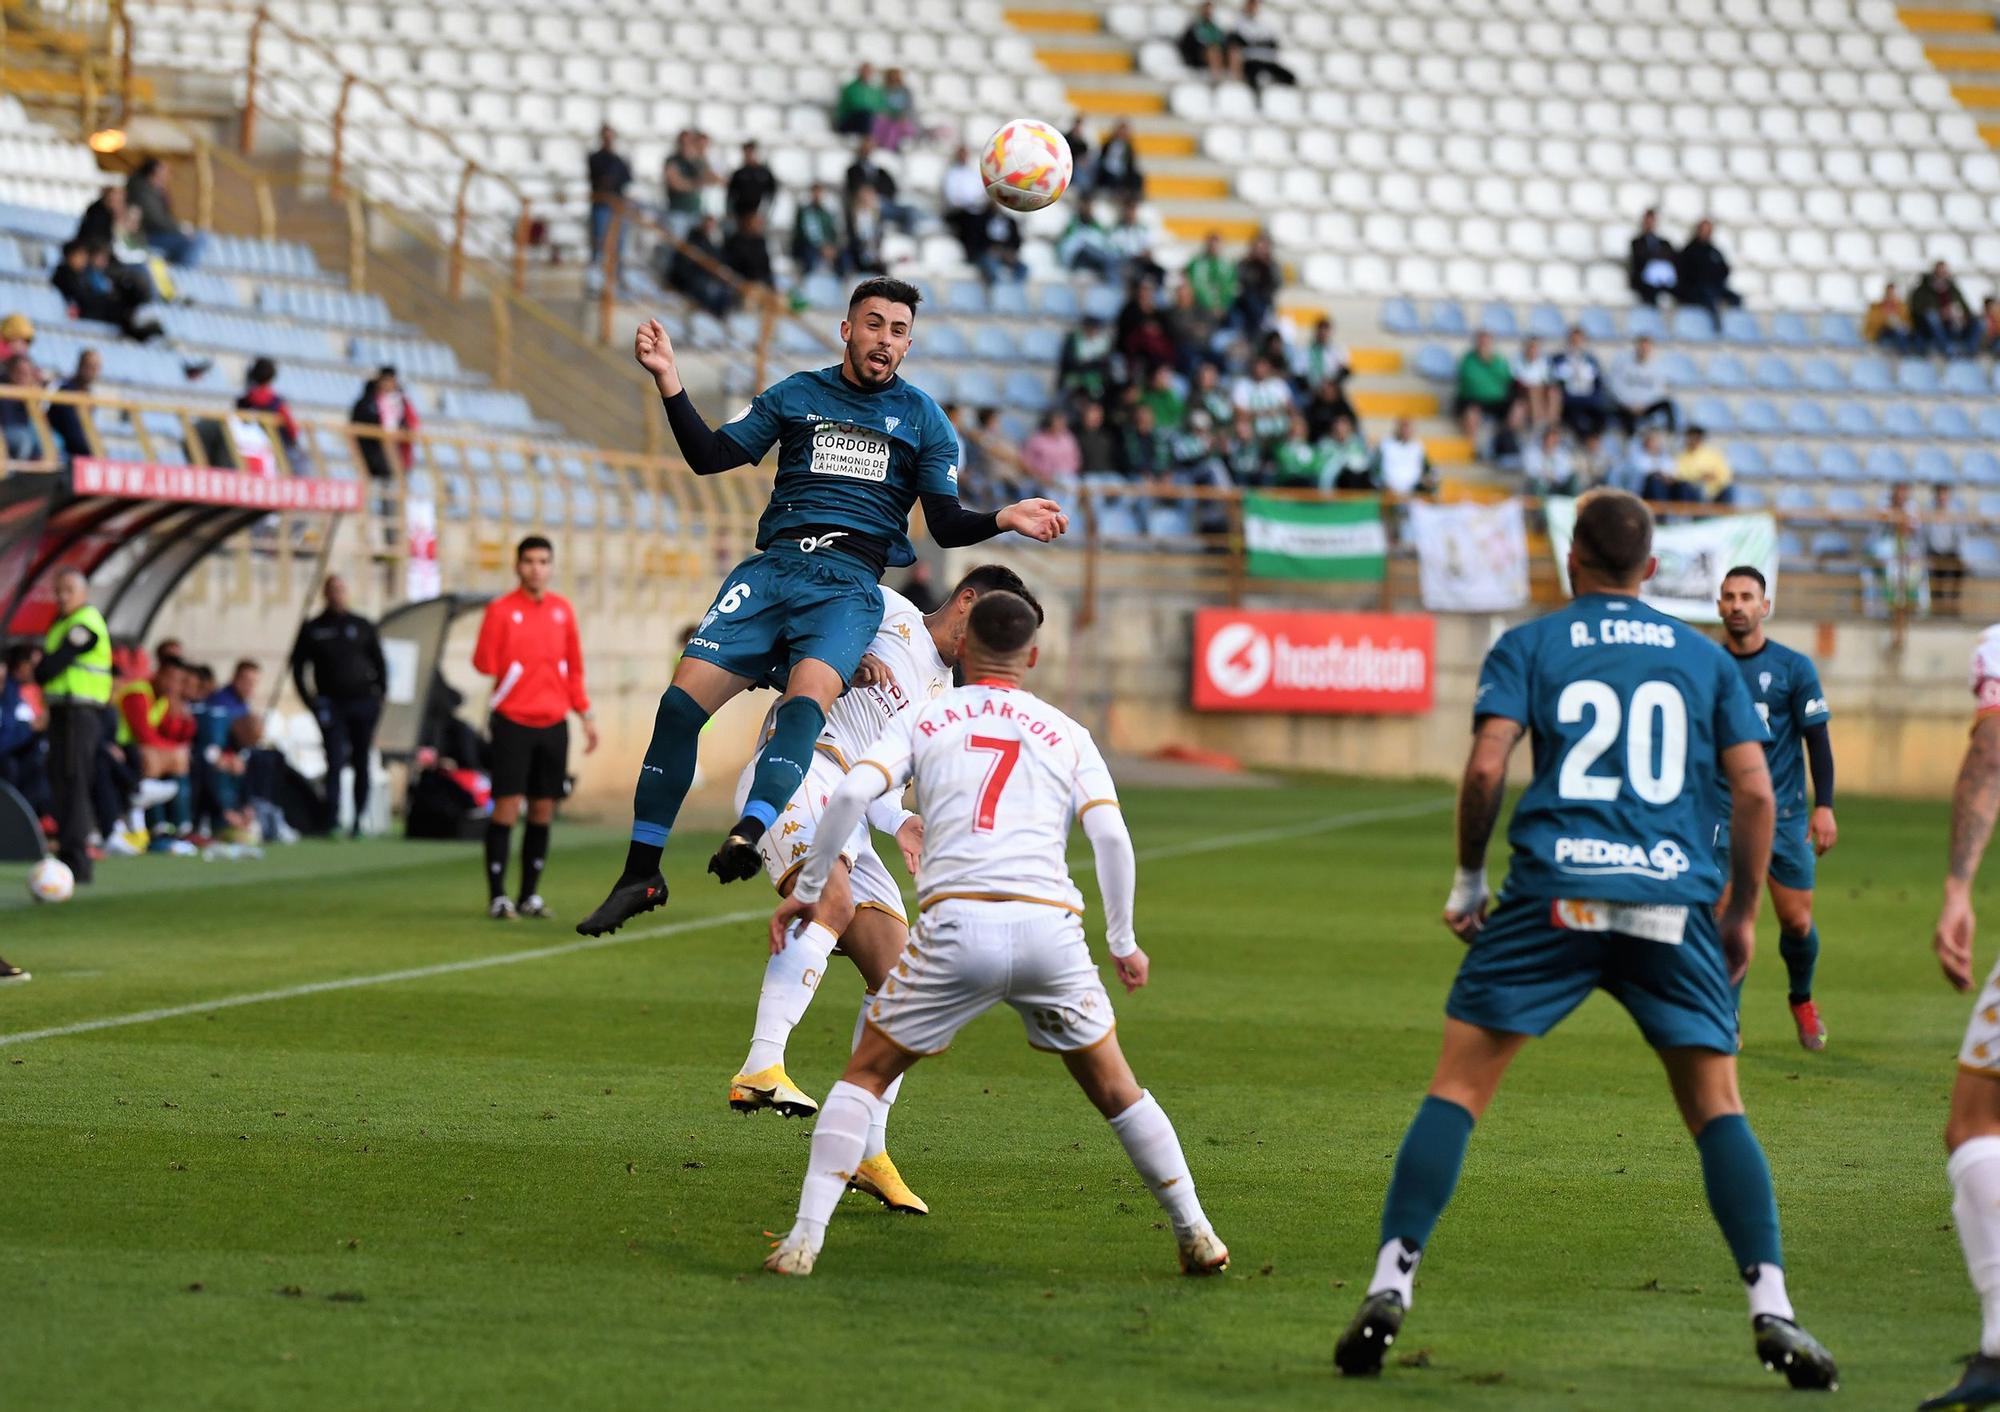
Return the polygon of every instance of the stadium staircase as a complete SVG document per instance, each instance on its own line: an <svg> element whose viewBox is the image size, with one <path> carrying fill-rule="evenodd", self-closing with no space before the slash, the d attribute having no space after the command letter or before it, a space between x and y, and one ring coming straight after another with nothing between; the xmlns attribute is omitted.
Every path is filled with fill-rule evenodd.
<svg viewBox="0 0 2000 1412"><path fill-rule="evenodd" d="M1980 134L1990 147L2000 148L2000 30L1994 7L1985 0L1965 0L1953 5L1930 4L1897 10L1901 23L1923 41L1926 59L1950 82L1953 95L1978 122Z"/></svg>

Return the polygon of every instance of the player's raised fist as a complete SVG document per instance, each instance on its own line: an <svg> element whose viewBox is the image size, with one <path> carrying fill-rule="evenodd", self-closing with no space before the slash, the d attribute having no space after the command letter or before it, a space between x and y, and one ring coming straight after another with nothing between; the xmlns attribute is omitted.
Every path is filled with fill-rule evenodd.
<svg viewBox="0 0 2000 1412"><path fill-rule="evenodd" d="M1008 506L998 512L997 525L1004 531L1011 531L1041 542L1048 542L1065 533L1068 527L1068 518L1057 502L1043 498L1029 498Z"/></svg>
<svg viewBox="0 0 2000 1412"><path fill-rule="evenodd" d="M663 395L671 396L680 389L674 351L668 333L657 320L648 320L638 325L635 333L634 350L635 360L660 382ZM670 380L675 384L670 392L665 384Z"/></svg>

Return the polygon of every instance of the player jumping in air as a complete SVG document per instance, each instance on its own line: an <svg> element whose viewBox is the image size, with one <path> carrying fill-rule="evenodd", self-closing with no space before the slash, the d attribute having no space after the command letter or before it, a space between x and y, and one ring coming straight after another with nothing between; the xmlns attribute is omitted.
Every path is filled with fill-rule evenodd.
<svg viewBox="0 0 2000 1412"><path fill-rule="evenodd" d="M968 684L900 714L830 798L794 893L774 914L770 931L777 946L794 919L812 920L846 834L860 824L870 803L914 780L926 836L917 881L920 920L867 1015L865 1033L818 1116L795 1224L764 1263L773 1273L810 1275L839 1197L860 1163L868 1131L881 1117L885 1092L918 1058L943 1052L966 1024L1003 1001L1020 1014L1031 1045L1056 1052L1110 1125L1173 1224L1184 1272L1201 1275L1224 1269L1229 1255L1204 1216L1173 1125L1153 1097L1140 1089L1118 1045L1109 997L1092 962L1080 919L1082 900L1064 861L1072 822L1080 817L1094 851L1113 963L1128 992L1147 983L1149 962L1133 937L1134 856L1108 770L1089 733L1018 685L1036 658L1037 609L1024 598L1000 590L973 605L963 660Z"/></svg>
<svg viewBox="0 0 2000 1412"><path fill-rule="evenodd" d="M1747 1286L1757 1356L1799 1388L1830 1388L1837 1379L1832 1356L1796 1323L1786 1291L1777 1206L1765 1155L1745 1119L1736 1078L1734 982L1748 969L1774 811L1762 726L1742 681L1719 646L1635 596L1654 569L1651 514L1624 492L1595 491L1580 499L1568 568L1576 600L1567 608L1505 632L1485 658L1474 707L1475 736L1458 803L1458 872L1445 907L1445 924L1469 946L1448 999L1442 1052L1428 1092L1399 1149L1383 1211L1378 1263L1361 1308L1338 1341L1334 1360L1345 1374L1376 1374L1411 1305L1415 1267L1455 1186L1474 1125L1526 1041L1548 1031L1601 987L1621 1001L1663 1061L1676 1102L1698 1148L1708 1200ZM1510 821L1511 864L1504 890L1489 920L1484 855L1504 797L1507 760L1525 732L1532 737L1534 774ZM1710 845L1722 776L1734 794L1730 907L1718 921L1711 907L1723 886Z"/></svg>
<svg viewBox="0 0 2000 1412"><path fill-rule="evenodd" d="M1814 1051L1825 1049L1827 1034L1813 998L1813 978L1821 942L1812 916L1816 858L1834 848L1838 831L1833 808L1834 763L1828 730L1828 704L1813 664L1805 655L1768 639L1763 626L1771 611L1763 574L1753 566L1737 566L1724 575L1717 607L1726 632L1725 645L1770 733L1765 752L1777 807L1768 878L1770 896L1780 924L1779 951L1789 974L1788 999L1801 1046ZM1723 820L1716 837L1719 864L1729 854L1728 799L1725 791ZM1807 814L1802 759L1810 764L1815 806ZM1721 907L1726 910L1730 893L1725 885Z"/></svg>
<svg viewBox="0 0 2000 1412"><path fill-rule="evenodd" d="M819 1106L791 1080L784 1066L787 1041L812 1001L830 955L837 945L863 974L866 991L854 1031L859 1044L867 1010L906 942L909 930L900 888L874 852L867 825L896 840L914 873L923 842L923 822L895 797L877 799L841 851L809 923L794 926L771 952L763 977L749 1054L728 1087L730 1107L746 1112L769 1106L789 1117L814 1114ZM972 605L987 593L1004 589L1040 608L1016 573L1002 566L985 564L970 571L936 612L924 616L905 598L884 587L885 615L862 666L863 683L842 695L831 708L805 781L758 846L766 871L782 896L789 896L817 832L822 813L847 772L901 712L934 700L951 689ZM886 1089L851 1185L894 1209L924 1214L929 1207L906 1186L886 1150L886 1119L900 1089L900 1078ZM739 800L747 793L756 769L752 761L737 784Z"/></svg>
<svg viewBox="0 0 2000 1412"><path fill-rule="evenodd" d="M1953 1213L1971 1279L1980 1296L1983 1322L1978 1354L1969 1361L1957 1386L1921 1405L1920 1412L1954 1412L2000 1406L2000 964L1994 965L1978 998L1961 1047L1946 1132L1948 1172L1954 1191ZM2000 809L2000 625L1984 631L1974 649L1970 677L1978 711L1953 795L1948 868L1933 946L1946 979L1961 992L1971 991L1975 921L1970 892Z"/></svg>
<svg viewBox="0 0 2000 1412"><path fill-rule="evenodd" d="M919 291L903 281L874 277L855 287L841 331L845 351L839 367L796 373L761 393L732 422L713 430L696 410L682 385L668 335L656 320L638 327L634 358L653 375L680 451L696 474L714 474L758 461L774 443L780 449L772 496L757 529L758 552L731 571L679 663L660 705L635 792L633 833L624 870L605 901L576 927L584 935L602 935L666 901L661 854L693 777L700 730L713 713L741 691L777 672L786 682L742 812L708 867L725 882L747 879L760 869L757 844L802 782L828 709L852 677L883 616L878 583L884 568L915 562L906 531L909 511L921 501L930 535L943 547L977 544L1007 529L1046 543L1065 531L1068 520L1054 501L1030 498L989 514L966 510L957 500L957 434L931 397L900 379L897 372L910 347Z"/></svg>

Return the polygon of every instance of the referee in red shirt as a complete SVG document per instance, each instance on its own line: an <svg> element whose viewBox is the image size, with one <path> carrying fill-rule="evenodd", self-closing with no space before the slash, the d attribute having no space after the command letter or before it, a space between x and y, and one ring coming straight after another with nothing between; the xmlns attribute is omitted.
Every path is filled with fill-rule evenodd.
<svg viewBox="0 0 2000 1412"><path fill-rule="evenodd" d="M517 589L490 602L486 609L473 658L474 669L495 679L490 702L490 772L495 805L484 839L491 919L550 916L538 889L547 854L556 801L563 795L568 755L568 715L573 709L583 722L586 755L597 748L598 737L585 688L580 638L574 610L565 598L548 591L554 553L549 539L532 535L518 543L516 559ZM511 830L526 798L528 805L518 906L506 896L505 882Z"/></svg>

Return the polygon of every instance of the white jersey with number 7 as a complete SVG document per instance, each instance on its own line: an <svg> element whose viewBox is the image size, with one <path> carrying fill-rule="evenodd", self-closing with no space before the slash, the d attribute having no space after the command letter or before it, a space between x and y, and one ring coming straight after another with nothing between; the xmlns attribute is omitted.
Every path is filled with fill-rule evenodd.
<svg viewBox="0 0 2000 1412"><path fill-rule="evenodd" d="M996 684L971 683L899 714L854 768L872 764L895 790L914 778L917 810L926 823L917 884L920 910L946 899L1037 901L1081 914L1084 902L1067 868L1066 853L1073 820L1096 806L1118 804L1115 786L1101 754L1086 729L1028 691Z"/></svg>

